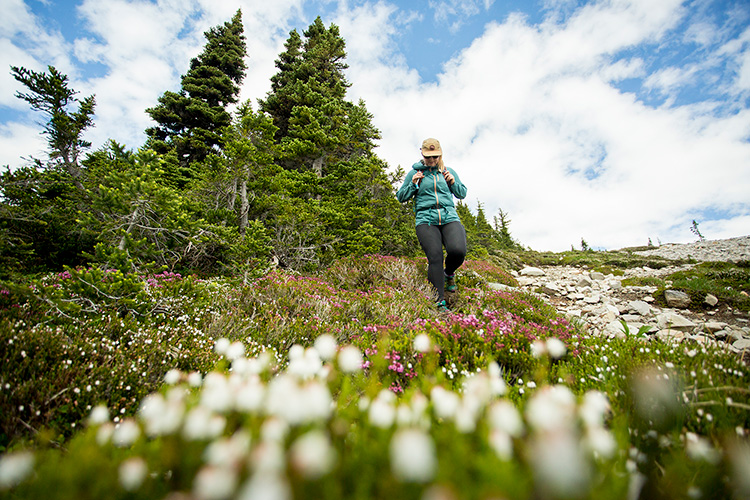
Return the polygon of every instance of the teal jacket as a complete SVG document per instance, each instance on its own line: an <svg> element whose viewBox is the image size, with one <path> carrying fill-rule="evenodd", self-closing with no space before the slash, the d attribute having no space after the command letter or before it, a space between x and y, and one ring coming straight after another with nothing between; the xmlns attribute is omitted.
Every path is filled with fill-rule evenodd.
<svg viewBox="0 0 750 500"><path fill-rule="evenodd" d="M453 176L455 181L450 187L436 167L427 167L421 160L412 166L412 170L407 174L403 184L396 194L399 201L403 203L415 196L415 225L441 225L460 220L455 208L453 197L460 199L466 198L467 189L453 169L446 167ZM419 183L418 187L411 181L417 171L422 171L425 177Z"/></svg>

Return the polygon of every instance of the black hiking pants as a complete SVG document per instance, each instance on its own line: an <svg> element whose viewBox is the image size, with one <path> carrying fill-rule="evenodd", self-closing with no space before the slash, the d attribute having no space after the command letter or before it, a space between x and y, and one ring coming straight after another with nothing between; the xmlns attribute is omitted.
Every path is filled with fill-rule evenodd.
<svg viewBox="0 0 750 500"><path fill-rule="evenodd" d="M428 262L428 279L437 291L437 302L444 300L445 275L453 275L464 261L466 254L466 236L465 229L458 220L444 225L434 226L423 224L416 227L416 234L420 244L426 255ZM443 246L446 250L445 265L443 261Z"/></svg>

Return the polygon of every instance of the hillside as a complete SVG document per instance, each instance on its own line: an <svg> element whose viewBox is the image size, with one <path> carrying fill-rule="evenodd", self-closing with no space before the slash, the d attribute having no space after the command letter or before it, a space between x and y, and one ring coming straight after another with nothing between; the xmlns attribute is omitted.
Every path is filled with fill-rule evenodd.
<svg viewBox="0 0 750 500"><path fill-rule="evenodd" d="M713 343L698 344L688 338L670 342L631 331L626 335L595 335L555 310L538 291L524 291L510 272L488 262L470 261L460 270L453 314L436 315L429 300L423 259L368 256L340 260L321 272L307 275L276 270L245 284L229 279L184 277L170 273L141 277L85 269L48 277L31 288L15 285L4 294L1 333L3 446L10 447L0 463L0 485L11 498L122 497L161 498L173 494L204 498L417 498L433 495L461 498L631 498L640 492L643 498L715 495L741 498L746 492L742 477L732 473L747 466L748 395L746 367L737 356ZM556 258L611 259L616 256L579 253Z"/></svg>

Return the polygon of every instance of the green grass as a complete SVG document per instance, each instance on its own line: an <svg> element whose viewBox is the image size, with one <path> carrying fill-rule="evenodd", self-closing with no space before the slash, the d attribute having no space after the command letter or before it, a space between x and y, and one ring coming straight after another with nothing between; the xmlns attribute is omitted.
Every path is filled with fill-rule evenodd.
<svg viewBox="0 0 750 500"><path fill-rule="evenodd" d="M248 284L224 278L113 276L86 269L38 280L32 285L8 284L0 310L0 445L8 453L0 464L0 495L12 498L163 498L176 492L201 497L228 485L232 499L272 478L298 498L422 498L436 493L466 498L628 498L631 479L640 471L647 491L663 498L727 498L748 493L731 471L745 464L750 408L747 368L737 356L714 347L689 343L664 344L633 333L622 340L588 336L535 295L491 290L488 283L516 284L512 276L496 263L469 261L458 272L459 293L452 314L438 314L432 305L424 260L371 256L339 261L327 269L308 275L275 271ZM747 268L739 264L699 268L704 280L727 279L718 286L739 288ZM32 452L34 473L1 480L8 462ZM352 371L344 358L324 347L327 341L360 354L363 368ZM87 418L98 405L109 410L107 422L89 423ZM122 443L124 422L140 432ZM144 402L161 402L160 411L140 411ZM598 256L585 266L614 266ZM209 418L201 425L188 424L204 414ZM566 347L563 355L553 349L558 340Z"/></svg>

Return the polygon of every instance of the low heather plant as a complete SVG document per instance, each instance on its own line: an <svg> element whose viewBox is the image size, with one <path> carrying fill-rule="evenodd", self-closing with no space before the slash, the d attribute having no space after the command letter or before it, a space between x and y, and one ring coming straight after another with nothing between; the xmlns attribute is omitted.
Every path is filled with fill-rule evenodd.
<svg viewBox="0 0 750 500"><path fill-rule="evenodd" d="M534 294L496 290L492 283L515 284L513 277L493 265L469 261L456 277L461 288L452 313L440 315L433 308L423 260L369 256L341 260L316 276L275 271L247 283L229 279L204 280L167 274L142 277L82 272L46 278L26 287L9 283L0 303L0 413L5 453L0 460L0 494L18 498L160 498L182 494L197 498L629 498L638 497L742 498L750 493L742 472L750 465L747 372L739 358L710 345L664 344L632 335L620 340L587 336Z"/></svg>

